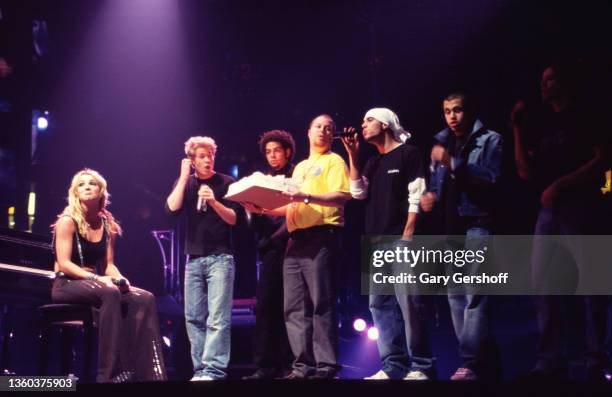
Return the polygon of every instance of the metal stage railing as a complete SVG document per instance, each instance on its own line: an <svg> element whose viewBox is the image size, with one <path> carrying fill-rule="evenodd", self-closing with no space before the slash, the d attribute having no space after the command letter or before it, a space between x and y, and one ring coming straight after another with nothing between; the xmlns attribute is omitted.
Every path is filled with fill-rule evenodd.
<svg viewBox="0 0 612 397"><path fill-rule="evenodd" d="M180 266L178 251L177 247L178 247L175 230L152 230L151 233L157 242L161 252L163 264L163 279L164 293L169 296L171 296L178 302L183 302L183 295L181 283Z"/></svg>

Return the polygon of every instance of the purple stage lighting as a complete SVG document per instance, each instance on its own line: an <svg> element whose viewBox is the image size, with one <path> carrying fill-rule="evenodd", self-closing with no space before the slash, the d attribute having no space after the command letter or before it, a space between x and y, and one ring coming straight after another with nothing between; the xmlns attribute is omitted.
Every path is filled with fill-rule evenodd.
<svg viewBox="0 0 612 397"><path fill-rule="evenodd" d="M359 318L357 319L355 319L353 325L354 329L359 332L363 332L366 329L367 325L365 321L363 319Z"/></svg>
<svg viewBox="0 0 612 397"><path fill-rule="evenodd" d="M367 332L367 335L370 340L377 340L379 336L379 332L377 328L375 327L370 327Z"/></svg>

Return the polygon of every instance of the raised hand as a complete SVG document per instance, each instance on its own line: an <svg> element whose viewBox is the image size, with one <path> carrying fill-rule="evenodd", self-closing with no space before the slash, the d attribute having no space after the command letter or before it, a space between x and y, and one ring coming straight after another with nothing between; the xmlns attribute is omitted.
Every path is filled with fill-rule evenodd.
<svg viewBox="0 0 612 397"><path fill-rule="evenodd" d="M185 158L181 160L180 178L183 179L188 179L189 176L191 171L191 166L192 162L189 158Z"/></svg>

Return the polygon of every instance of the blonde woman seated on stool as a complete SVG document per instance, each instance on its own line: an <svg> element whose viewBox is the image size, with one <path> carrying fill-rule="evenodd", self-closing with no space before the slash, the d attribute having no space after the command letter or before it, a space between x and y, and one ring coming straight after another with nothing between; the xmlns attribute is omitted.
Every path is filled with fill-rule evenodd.
<svg viewBox="0 0 612 397"><path fill-rule="evenodd" d="M106 180L96 171L84 168L74 176L68 192L68 204L53 225L55 258L54 269L58 276L54 282L52 290L53 302L89 304L99 310L98 330L99 336L97 382L154 381L167 379L165 370L155 298L150 292L131 286L129 282L120 272L114 262L114 239L121 234L121 228L107 208L109 195Z"/></svg>

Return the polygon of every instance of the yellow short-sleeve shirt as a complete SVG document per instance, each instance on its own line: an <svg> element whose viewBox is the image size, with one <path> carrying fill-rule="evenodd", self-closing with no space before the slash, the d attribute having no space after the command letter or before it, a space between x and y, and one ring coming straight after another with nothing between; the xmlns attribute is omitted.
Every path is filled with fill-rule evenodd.
<svg viewBox="0 0 612 397"><path fill-rule="evenodd" d="M322 154L311 154L309 158L299 163L294 170L293 179L302 184L300 191L307 194L321 194L335 192L349 193L349 185L348 168L342 157L332 152ZM314 226L326 224L344 226L344 208L324 206L310 203L294 202L287 206L287 226L289 232Z"/></svg>

